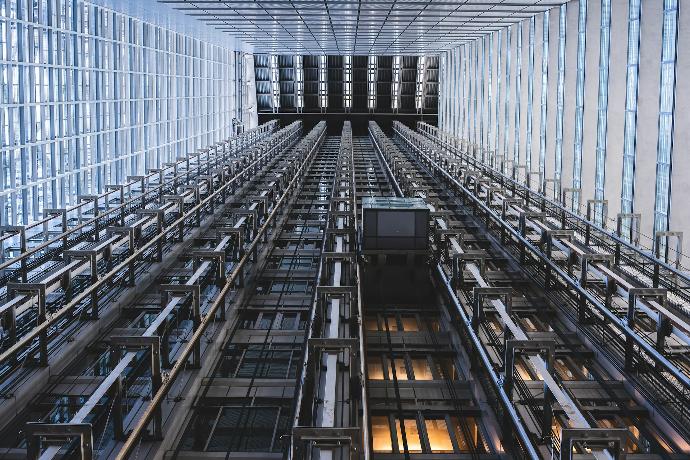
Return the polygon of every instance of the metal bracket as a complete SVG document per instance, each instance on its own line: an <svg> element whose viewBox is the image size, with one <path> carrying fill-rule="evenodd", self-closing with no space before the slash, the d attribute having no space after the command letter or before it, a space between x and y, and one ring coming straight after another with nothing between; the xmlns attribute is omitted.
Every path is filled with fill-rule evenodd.
<svg viewBox="0 0 690 460"><path fill-rule="evenodd" d="M188 285L186 284L160 284L162 309L164 309L168 302L169 294L183 294L181 295L191 294L192 300L192 306L193 326L195 330L201 325L200 305L201 289L199 284ZM191 368L199 368L201 365L201 355L200 342L197 341L193 351Z"/></svg>
<svg viewBox="0 0 690 460"><path fill-rule="evenodd" d="M292 428L293 446L292 458L298 458L296 450L298 444L305 442L311 443L314 447L323 446L330 446L342 447L349 445L349 453L346 458L353 460L359 457L362 449L361 444L361 428L357 427L301 427L297 426Z"/></svg>
<svg viewBox="0 0 690 460"><path fill-rule="evenodd" d="M491 300L496 299L504 301L507 313L510 314L512 310L512 287L475 287L473 290L473 314L471 320L472 327L476 330L478 329L479 325L485 318L483 305L484 299Z"/></svg>
<svg viewBox="0 0 690 460"><path fill-rule="evenodd" d="M50 437L79 437L81 449L81 460L93 460L93 438L92 425L88 423L77 424L63 423L52 423L28 422L25 426L26 439L27 443L27 459L32 460L38 460L41 452L40 439L41 436Z"/></svg>
<svg viewBox="0 0 690 460"><path fill-rule="evenodd" d="M110 341L117 351L111 358L115 361L119 361L120 348L140 349L147 348L151 348L151 377L152 387L151 394L155 395L162 385L161 360L161 341L159 336L111 336ZM162 433L162 410L159 404L155 409L152 421L153 425L153 438L159 440L163 438ZM115 427L115 433L123 433L123 425ZM121 424L123 418L115 416L114 421ZM122 397L118 394L116 398Z"/></svg>
<svg viewBox="0 0 690 460"><path fill-rule="evenodd" d="M45 322L47 318L46 309L46 285L42 283L7 283L6 287L8 300L12 300L18 292L32 293L38 296L38 310L37 325ZM43 329L39 335L39 365L43 367L48 366L48 345L47 330ZM16 329L16 316L14 316L15 321L13 321ZM16 311L11 314L16 315Z"/></svg>
<svg viewBox="0 0 690 460"><path fill-rule="evenodd" d="M676 255L674 264L676 268L680 268L682 257L682 249L683 231L659 231L655 233L654 246L654 252L657 259L662 259L662 240L664 240L663 249L664 250L663 259L666 263L669 263L669 242L672 238L676 237L676 246L675 253Z"/></svg>
<svg viewBox="0 0 690 460"><path fill-rule="evenodd" d="M635 315L636 309L636 303L638 298L655 299L661 303L664 310L667 306L667 290L662 288L630 288L628 291L628 301L627 324L631 329L635 327L636 319ZM657 324L657 335L655 347L659 352L663 354L666 339L670 334L672 330L672 326L669 319L659 310ZM626 337L625 360L625 368L632 371L634 367L633 350L634 352L634 340L630 337Z"/></svg>
<svg viewBox="0 0 690 460"><path fill-rule="evenodd" d="M641 213L618 213L616 221L616 233L619 237L623 237L623 224L625 221L629 221L628 234L627 236L630 242L636 246L639 246L640 241Z"/></svg>
<svg viewBox="0 0 690 460"><path fill-rule="evenodd" d="M510 400L512 400L513 386L513 376L515 364L515 355L516 351L539 353L546 353L546 361L547 372L552 372L555 353L555 341L551 340L534 340L530 339L524 340L506 339L505 343L504 374L503 387ZM553 396L547 384L544 382L544 416L542 422L542 438L546 439L551 434L553 414L553 409L551 403Z"/></svg>
<svg viewBox="0 0 690 460"><path fill-rule="evenodd" d="M457 289L463 289L465 282L463 272L465 264L470 261L478 263L480 274L483 277L485 273L485 266L486 254L482 251L469 251L467 252L454 254L452 257L452 280Z"/></svg>
<svg viewBox="0 0 690 460"><path fill-rule="evenodd" d="M561 432L560 453L560 460L573 460L572 445L574 441L586 441L590 443L602 444L607 446L614 442L613 455L614 460L625 460L626 456L625 447L625 443L629 436L628 429L608 428L566 428L564 427Z"/></svg>

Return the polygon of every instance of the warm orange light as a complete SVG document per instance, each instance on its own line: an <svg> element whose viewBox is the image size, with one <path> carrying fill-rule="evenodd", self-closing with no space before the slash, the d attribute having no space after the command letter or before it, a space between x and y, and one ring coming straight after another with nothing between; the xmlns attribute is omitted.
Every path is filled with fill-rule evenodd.
<svg viewBox="0 0 690 460"><path fill-rule="evenodd" d="M389 422L387 416L371 416L373 450L376 452L392 452L392 442Z"/></svg>
<svg viewBox="0 0 690 460"><path fill-rule="evenodd" d="M426 428L431 449L433 453L452 453L454 451L447 425L445 420L425 420Z"/></svg>
<svg viewBox="0 0 690 460"><path fill-rule="evenodd" d="M377 318L375 317L366 317L365 320L365 326L367 331L377 331L379 330Z"/></svg>
<svg viewBox="0 0 690 460"><path fill-rule="evenodd" d="M428 362L425 358L415 358L411 359L414 375L415 380L433 380L433 376L429 367Z"/></svg>
<svg viewBox="0 0 690 460"><path fill-rule="evenodd" d="M421 453L422 451L418 428L415 419L404 419L404 425L408 450L411 453ZM404 446L402 438L402 432L400 422L400 420L396 420L397 436L399 452L404 452Z"/></svg>
<svg viewBox="0 0 690 460"><path fill-rule="evenodd" d="M383 367L381 361L379 357L374 357L367 360L367 364L368 378L371 380L383 380L384 378Z"/></svg>
<svg viewBox="0 0 690 460"><path fill-rule="evenodd" d="M450 380L456 380L455 366L452 360L448 358L435 358L436 366L438 373L444 378Z"/></svg>
<svg viewBox="0 0 690 460"><path fill-rule="evenodd" d="M389 380L393 380L393 375L391 365L394 365L395 367L396 376L397 380L408 380L407 372L405 364L404 359L400 358L399 359L395 359L389 362L388 375Z"/></svg>
<svg viewBox="0 0 690 460"><path fill-rule="evenodd" d="M470 442L473 447L473 449L480 445L478 426L474 418L466 418L462 421L467 425L469 433L472 438L469 441L465 435L465 431L461 425L461 420L457 417L453 416L451 419L452 427L459 445L460 452L470 452Z"/></svg>
<svg viewBox="0 0 690 460"><path fill-rule="evenodd" d="M386 322L387 322L387 326L389 331L398 331L398 327L397 322L395 316L388 316Z"/></svg>
<svg viewBox="0 0 690 460"><path fill-rule="evenodd" d="M417 321L415 317L407 316L403 316L401 319L402 324L404 332L405 331L419 331L419 329Z"/></svg>

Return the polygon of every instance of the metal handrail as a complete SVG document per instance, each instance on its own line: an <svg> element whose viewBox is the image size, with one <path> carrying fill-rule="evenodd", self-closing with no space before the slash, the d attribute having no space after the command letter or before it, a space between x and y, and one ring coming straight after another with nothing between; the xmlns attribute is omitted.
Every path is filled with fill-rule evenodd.
<svg viewBox="0 0 690 460"><path fill-rule="evenodd" d="M560 203L545 196L541 192L529 189L523 184L495 169L478 161L474 158L448 143L443 141L438 134L432 134L433 129L438 131L438 128L423 122L418 122L418 129L424 136L441 145L446 146L453 150L453 154L460 157L470 163L475 167L490 171L491 174L499 176L503 180L514 186L518 187L527 192L538 197L539 199L547 202L552 206L565 213L570 217L600 232L613 239L615 243L620 244L635 252L649 261L671 272L676 276L690 285L690 275L679 270L668 263L656 257L653 253L644 251L644 249L633 245L629 242L612 232L610 232L593 222L578 214L568 209Z"/></svg>
<svg viewBox="0 0 690 460"><path fill-rule="evenodd" d="M180 354L174 365L156 393L152 397L150 403L116 456L116 460L123 460L128 457L156 409L160 405L175 379L186 365L187 360L191 354L196 343L200 341L207 327L214 322L213 318L220 306L224 304L226 298L242 270L271 224L289 193L296 184L309 159L314 153L325 133L325 123L317 125L312 131L320 129L320 134L304 162L300 166L281 196L276 202L272 210L248 247L244 255L227 278L226 282L209 308L206 314L185 347Z"/></svg>
<svg viewBox="0 0 690 460"><path fill-rule="evenodd" d="M126 207L148 195L157 193L168 184L160 184L154 188L146 191L137 197L133 197L123 203L107 210L95 217L65 231L51 239L43 242L38 245L28 249L18 256L0 264L0 271L20 262L44 248L66 238L80 230L109 215ZM269 132L269 128L275 128L275 121L274 120L264 124L231 139L221 142L229 142L263 130ZM30 224L24 227L26 229L45 223L55 218L55 215ZM208 152L200 152L195 154L190 155L183 160L177 160L176 165L186 162L190 159L199 157ZM65 212L71 212L78 209L83 206L93 206L88 203L81 203L65 209ZM142 181L136 180L121 185L124 187L131 187ZM104 197L111 193L120 193L116 190L113 190L96 196L99 198ZM186 171L172 178L173 181L188 174ZM6 235L0 238L0 242L15 236L14 235ZM149 173L146 177L154 177L158 173ZM193 169L201 169L204 165L198 164ZM172 165L161 169L163 169L174 168Z"/></svg>
<svg viewBox="0 0 690 460"><path fill-rule="evenodd" d="M28 345L42 332L55 324L74 309L89 296L100 288L102 284L108 282L119 272L129 267L130 263L136 262L139 257L170 232L177 231L178 226L196 212L200 210L239 179L249 169L265 158L268 152L254 161L230 180L169 225L158 234L149 240L131 255L101 277L98 282L91 285L76 296L73 300L42 322L36 325L33 329L0 355L0 364L9 360L23 348ZM275 134L280 134L282 130Z"/></svg>

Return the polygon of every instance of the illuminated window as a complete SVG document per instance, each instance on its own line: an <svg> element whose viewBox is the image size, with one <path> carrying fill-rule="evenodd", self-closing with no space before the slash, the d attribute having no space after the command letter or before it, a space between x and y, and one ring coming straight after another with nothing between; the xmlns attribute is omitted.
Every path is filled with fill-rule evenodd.
<svg viewBox="0 0 690 460"><path fill-rule="evenodd" d="M540 123L540 140L539 163L540 180L545 179L546 146L547 140L547 126L548 94L548 69L549 63L548 59L549 55L549 26L550 16L548 10L543 13L542 42L541 85L541 93L540 104L541 108ZM540 182L540 189L542 185Z"/></svg>
<svg viewBox="0 0 690 460"><path fill-rule="evenodd" d="M495 110L495 130L494 137L495 135L494 147L495 151L494 154L498 154L499 148L500 109L501 83L502 53L502 30L498 30L497 35L497 53L496 76L496 87Z"/></svg>
<svg viewBox="0 0 690 460"><path fill-rule="evenodd" d="M365 327L367 331L378 331L379 329L377 317L366 317L365 320Z"/></svg>
<svg viewBox="0 0 690 460"><path fill-rule="evenodd" d="M367 81L368 87L368 107L370 111L376 109L377 86L377 77L378 67L377 56L368 56L368 67L367 65L368 73Z"/></svg>
<svg viewBox="0 0 690 460"><path fill-rule="evenodd" d="M556 359L554 362L555 368L558 374L562 380L576 380L576 376L565 361L562 359Z"/></svg>
<svg viewBox="0 0 690 460"><path fill-rule="evenodd" d="M503 150L504 160L509 160L509 140L510 138L509 133L510 117L511 95L511 51L510 53L511 48L512 26L508 26L506 30L506 62L505 87L506 85L504 104L504 133L503 137L504 143Z"/></svg>
<svg viewBox="0 0 690 460"><path fill-rule="evenodd" d="M344 108L349 111L352 105L352 55L343 56L343 100Z"/></svg>
<svg viewBox="0 0 690 460"><path fill-rule="evenodd" d="M522 71L522 24L521 22L516 25L516 63L515 86L514 138L513 158L515 168L520 164L520 144L521 132L520 128L521 124L521 103L522 99L521 95L522 91L521 87Z"/></svg>
<svg viewBox="0 0 690 460"><path fill-rule="evenodd" d="M529 332L535 332L538 330L531 318L522 318L521 321L523 325L527 330Z"/></svg>
<svg viewBox="0 0 690 460"><path fill-rule="evenodd" d="M279 79L278 56L276 55L270 55L269 63L270 65L270 74L272 93L272 108L274 113L277 112L280 106L280 92Z"/></svg>
<svg viewBox="0 0 690 460"><path fill-rule="evenodd" d="M415 419L406 419L404 421L405 437L407 444L408 452L413 453L421 453L422 451L418 427L417 423ZM397 439L400 452L404 452L404 447L400 419L396 420L397 435Z"/></svg>
<svg viewBox="0 0 690 460"><path fill-rule="evenodd" d="M516 369L519 376L524 380L532 380L532 377L528 369L523 362L519 361L515 361L515 369Z"/></svg>
<svg viewBox="0 0 690 460"><path fill-rule="evenodd" d="M575 112L574 156L573 157L573 187L578 189L581 187L582 169L583 142L585 91L585 67L586 45L587 0L579 0L578 32L577 61ZM579 211L580 195L576 190L572 195L571 209Z"/></svg>
<svg viewBox="0 0 690 460"><path fill-rule="evenodd" d="M442 358L434 357L435 362L437 371L442 378L450 380L456 380L456 371L454 362L449 358Z"/></svg>
<svg viewBox="0 0 690 460"><path fill-rule="evenodd" d="M461 418L453 416L451 419L451 423L453 428L453 432L455 435L458 442L458 446L461 452L467 452L477 450L481 447L480 439L479 428L474 418Z"/></svg>
<svg viewBox="0 0 690 460"><path fill-rule="evenodd" d="M398 327L396 317L392 315L391 315L386 318L386 325L388 330L391 331L399 331Z"/></svg>
<svg viewBox="0 0 690 460"><path fill-rule="evenodd" d="M111 3L67 0L1 0L0 5L0 172L0 225L25 225L43 218L45 208L68 208L81 203L80 195L104 194L107 184L124 184L128 176L138 175L219 141L231 137L243 112L238 94L241 61L254 72L253 57L246 57L228 43L213 43L169 29L99 6Z"/></svg>
<svg viewBox="0 0 690 460"><path fill-rule="evenodd" d="M559 16L558 63L557 100L556 126L555 151L555 166L554 177L557 181L561 181L562 164L564 109L564 83L565 75L566 53L565 49L566 45L566 22L567 4L560 5Z"/></svg>
<svg viewBox="0 0 690 460"><path fill-rule="evenodd" d="M607 147L608 109L609 67L610 41L611 11L611 0L602 0L601 4L600 45L598 106L597 129L596 161L595 174L595 199L604 199L604 193ZM601 225L603 220L603 207L600 203L595 206L595 222Z"/></svg>
<svg viewBox="0 0 690 460"><path fill-rule="evenodd" d="M638 99L639 60L640 36L640 22L641 0L628 0L628 31L626 85L626 99L623 162L621 208L621 213L633 213L635 159L636 155L637 121ZM629 226L626 221L624 235L630 235Z"/></svg>
<svg viewBox="0 0 690 460"><path fill-rule="evenodd" d="M295 81L296 103L296 107L300 113L304 106L304 77L303 56L297 55L295 58L295 64L296 74Z"/></svg>
<svg viewBox="0 0 690 460"><path fill-rule="evenodd" d="M371 357L367 359L367 364L368 378L371 380L384 380L384 376L383 367L380 357Z"/></svg>
<svg viewBox="0 0 690 460"><path fill-rule="evenodd" d="M388 418L385 416L371 416L372 438L372 443L374 452L385 452L392 453L393 451L390 427Z"/></svg>
<svg viewBox="0 0 690 460"><path fill-rule="evenodd" d="M392 108L395 112L399 109L400 103L401 79L402 61L402 56L394 56L393 62L392 73L392 84L391 86Z"/></svg>
<svg viewBox="0 0 690 460"><path fill-rule="evenodd" d="M679 9L678 0L664 0L663 11L662 48L660 82L659 113L658 125L656 181L654 216L654 233L668 230L669 222L669 211L671 195L671 174L673 147L674 115L675 105L676 68L678 35L678 13ZM662 248L662 255L666 250Z"/></svg>
<svg viewBox="0 0 690 460"><path fill-rule="evenodd" d="M426 358L412 358L411 361L415 380L433 380L433 376L427 360Z"/></svg>
<svg viewBox="0 0 690 460"><path fill-rule="evenodd" d="M328 105L328 90L327 85L328 81L327 76L328 72L327 65L327 56L323 55L319 57L319 61L318 65L319 73L319 97L320 107L322 111L326 109Z"/></svg>
<svg viewBox="0 0 690 460"><path fill-rule="evenodd" d="M532 172L532 164L531 160L532 156L533 128L533 109L534 77L534 70L535 66L534 59L535 37L535 25L536 21L534 15L529 19L528 38L528 61L527 84L527 108L526 131L526 145L525 162L527 173Z"/></svg>
<svg viewBox="0 0 690 460"><path fill-rule="evenodd" d="M415 317L413 316L402 316L401 319L403 331L419 331L419 329L417 321Z"/></svg>
<svg viewBox="0 0 690 460"><path fill-rule="evenodd" d="M440 330L440 325L438 319L433 318L428 320L429 328L430 331L435 332L439 332Z"/></svg>
<svg viewBox="0 0 690 460"><path fill-rule="evenodd" d="M392 367L389 366L392 361L392 365L395 366L395 371L397 380L408 380L407 372L405 362L405 360L401 358L396 358L389 362L388 374L388 378L393 381L393 374Z"/></svg>
<svg viewBox="0 0 690 460"><path fill-rule="evenodd" d="M453 453L454 451L446 421L443 419L426 419L425 422L429 443L432 453Z"/></svg>
<svg viewBox="0 0 690 460"><path fill-rule="evenodd" d="M415 102L416 110L421 111L424 107L424 88L426 68L426 56L420 56L418 59L416 81Z"/></svg>

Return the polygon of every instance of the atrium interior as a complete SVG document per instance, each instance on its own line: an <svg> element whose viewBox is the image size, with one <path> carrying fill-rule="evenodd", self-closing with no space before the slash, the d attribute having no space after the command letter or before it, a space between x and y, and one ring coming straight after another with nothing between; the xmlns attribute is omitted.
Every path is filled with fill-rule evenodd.
<svg viewBox="0 0 690 460"><path fill-rule="evenodd" d="M690 234L690 207L682 203L690 187L690 120L690 88L681 77L690 74L690 3L669 0L0 0L0 459L313 460L690 460L690 254L684 254L683 237Z"/></svg>

